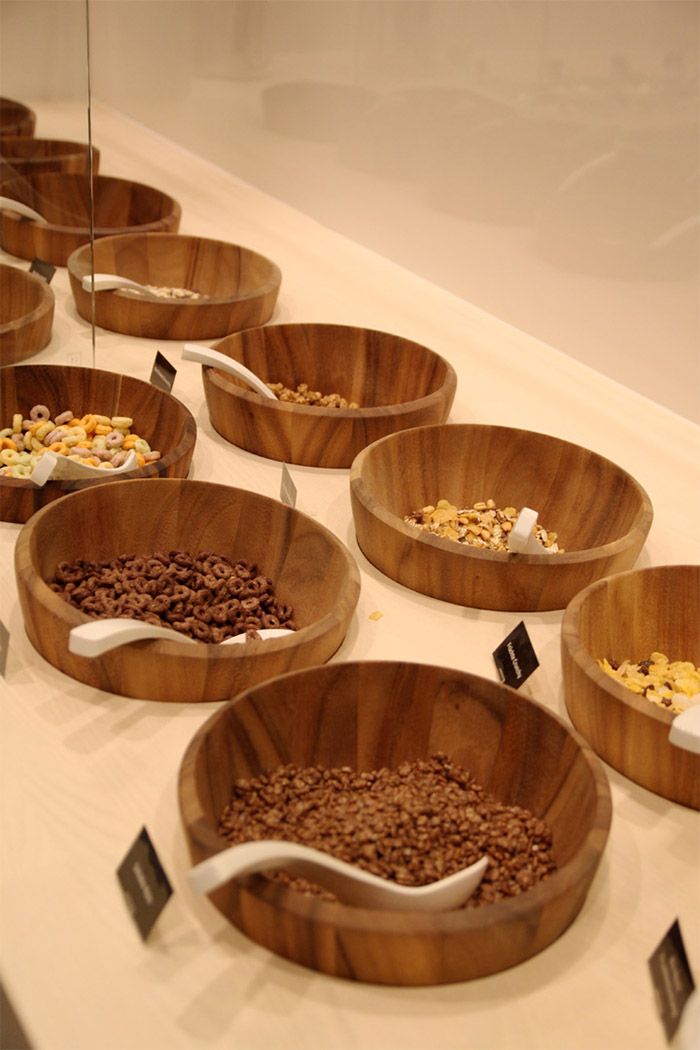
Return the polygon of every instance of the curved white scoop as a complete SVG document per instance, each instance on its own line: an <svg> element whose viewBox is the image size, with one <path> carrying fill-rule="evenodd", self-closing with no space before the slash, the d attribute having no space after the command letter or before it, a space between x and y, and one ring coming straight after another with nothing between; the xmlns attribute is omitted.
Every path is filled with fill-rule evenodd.
<svg viewBox="0 0 700 1050"><path fill-rule="evenodd" d="M230 847L200 863L188 872L188 879L195 892L209 893L234 878L281 868L295 875L301 875L335 893L341 901L355 906L405 911L429 911L448 910L461 906L479 885L488 865L488 857L484 856L474 864L448 877L422 887L405 887L370 873L318 850L298 844L279 840L263 840Z"/></svg>
<svg viewBox="0 0 700 1050"><path fill-rule="evenodd" d="M69 633L68 646L70 652L87 657L97 657L113 649L132 642L157 639L163 639L189 645L197 645L201 643L174 629L126 618L106 618L95 620L71 629ZM268 628L259 630L260 638L278 637L295 632L281 628ZM246 641L246 635L242 634L225 640L221 645Z"/></svg>
<svg viewBox="0 0 700 1050"><path fill-rule="evenodd" d="M700 753L700 704L695 704L679 714L674 719L670 730L668 739L671 744L694 753Z"/></svg>
<svg viewBox="0 0 700 1050"><path fill-rule="evenodd" d="M116 274L102 273L94 274L94 291L98 291L111 290L121 288L130 288L139 290L146 294L150 295L154 294L145 286L129 278ZM92 291L93 283L93 279L92 275L85 275L82 280L82 286L85 291Z"/></svg>
<svg viewBox="0 0 700 1050"><path fill-rule="evenodd" d="M121 466L107 469L98 467L49 452L44 453L37 462L29 478L35 485L41 487L49 480L65 480L112 476L118 475L131 471L137 466L136 453L131 449L124 462Z"/></svg>
<svg viewBox="0 0 700 1050"><path fill-rule="evenodd" d="M29 206L6 196L0 196L0 209L12 211L24 217L46 224L48 221L38 212Z"/></svg>
<svg viewBox="0 0 700 1050"><path fill-rule="evenodd" d="M531 554L544 554L546 550L536 537L533 530L537 524L538 512L528 507L523 507L517 519L508 535L508 547L511 552Z"/></svg>
<svg viewBox="0 0 700 1050"><path fill-rule="evenodd" d="M258 376L245 366L217 351L191 343L185 343L183 349L183 359L197 362L231 374L242 380L252 387L255 391L263 396L273 400L277 400L276 396Z"/></svg>

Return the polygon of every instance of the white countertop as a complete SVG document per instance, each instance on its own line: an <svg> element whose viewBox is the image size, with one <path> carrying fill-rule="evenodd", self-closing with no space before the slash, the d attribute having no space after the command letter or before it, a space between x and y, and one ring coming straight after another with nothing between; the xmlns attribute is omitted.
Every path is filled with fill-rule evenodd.
<svg viewBox="0 0 700 1050"><path fill-rule="evenodd" d="M677 916L697 981L700 977L700 815L647 792L607 767L614 801L613 825L604 857L580 916L550 948L510 971L464 984L416 989L369 986L325 977L276 957L244 937L184 884L188 858L177 807L176 784L180 759L191 737L217 705L173 705L135 700L96 691L61 674L37 655L25 636L14 583L13 548L20 526L1 523L0 616L12 634L5 679L0 679L2 774L1 934L3 984L36 1050L181 1050L207 1046L259 1050L423 1050L427 1047L568 1050L660 1050L665 1044L646 961ZM422 342L446 357L459 373L451 421L507 424L554 434L600 452L633 474L650 495L656 517L638 565L700 562L700 428L320 225L113 111L93 105L93 140L101 151L101 172L146 182L169 192L183 205L182 231L250 246L278 262L284 276L274 322L324 321L380 328ZM523 690L565 718L559 650L560 613L512 614L461 608L410 592L384 577L367 562L354 541L347 471L291 467L300 509L318 518L346 543L360 566L362 590L355 620L335 659L419 659L497 678L491 651L524 618L541 664ZM179 369L172 392L192 410L200 429L191 474L279 497L281 466L228 445L208 423L198 364L181 361L181 343L138 339L97 330L95 364L148 379L157 349ZM147 944L141 943L117 884L115 870L142 826L146 825L175 891ZM91 362L91 332L74 308L65 268L53 278L57 311L52 341L31 363ZM41 136L87 140L81 106L28 100L37 112ZM0 252L1 261L29 266Z"/></svg>

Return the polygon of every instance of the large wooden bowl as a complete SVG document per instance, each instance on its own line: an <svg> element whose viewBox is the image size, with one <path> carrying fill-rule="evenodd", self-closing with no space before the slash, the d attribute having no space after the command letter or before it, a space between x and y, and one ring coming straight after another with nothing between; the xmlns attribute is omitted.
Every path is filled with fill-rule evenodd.
<svg viewBox="0 0 700 1050"><path fill-rule="evenodd" d="M306 406L266 399L233 377L215 369L203 367L203 384L212 425L226 440L253 453L284 462L321 467L349 467L358 451L377 439L404 428L446 420L457 388L454 369L436 353L405 338L365 328L324 324L287 324L250 330L228 337L217 344L216 349L246 366L265 381L281 382L294 389L301 381L325 394L337 393L362 407L356 410Z"/></svg>
<svg viewBox="0 0 700 1050"><path fill-rule="evenodd" d="M0 140L0 176L3 180L22 175L30 175L42 172L68 172L87 173L89 169L89 148L87 144L66 140L40 139L29 136L3 136ZM93 146L93 173L97 174L99 163L99 151Z"/></svg>
<svg viewBox="0 0 700 1050"><path fill-rule="evenodd" d="M95 294L95 321L101 327L135 336L160 339L199 340L218 338L231 332L265 323L272 315L281 283L281 272L275 263L252 250L224 242L197 237L172 234L128 234L101 239L95 245L95 273L118 273L144 284L200 291L210 298L199 300L170 300L147 298L122 289ZM72 254L67 263L73 295L78 311L86 320L91 320L91 294L82 288L82 279L91 273L90 245L86 245Z"/></svg>
<svg viewBox="0 0 700 1050"><path fill-rule="evenodd" d="M358 543L364 554L377 568L406 587L446 601L479 608L518 611L539 611L564 608L575 593L595 580L633 566L652 523L652 506L644 490L630 475L610 461L586 449L550 436L523 430L487 425L449 425L418 428L392 435L362 451L353 464L350 476L352 508ZM566 553L516 554L478 549L421 531L403 521L403 516L443 498L464 507L492 497L498 507L530 507L538 511L541 524L557 534Z"/></svg>
<svg viewBox="0 0 700 1050"><path fill-rule="evenodd" d="M70 254L89 240L90 212L89 175L75 173L45 173L6 180L2 184L2 193L35 209L48 221L43 223L28 219L8 210L0 210L0 245L13 255L30 260L38 257L53 264L64 266ZM132 232L177 232L182 211L180 205L171 197L157 189L137 182L106 176L96 176L94 180L94 211L95 237Z"/></svg>
<svg viewBox="0 0 700 1050"><path fill-rule="evenodd" d="M54 293L46 281L36 275L12 266L0 264L0 367L16 363L33 355L45 347L51 339L55 300Z"/></svg>
<svg viewBox="0 0 700 1050"><path fill-rule="evenodd" d="M246 692L218 711L197 733L184 756L179 781L180 807L192 859L196 863L228 846L215 829L236 778L255 776L285 763L312 764L366 771L443 752L472 772L477 781L502 802L524 806L551 826L557 872L521 896L471 909L457 909L433 914L363 909L320 900L257 876L227 884L210 896L217 908L253 940L303 965L337 976L385 984L420 985L453 982L479 977L513 966L545 948L567 928L582 906L606 842L611 816L610 794L603 768L580 736L538 704L499 684L460 671L426 665L387 662L334 664L280 677Z"/></svg>
<svg viewBox="0 0 700 1050"><path fill-rule="evenodd" d="M36 114L25 105L17 101L6 98L0 98L0 137L9 136L33 136L36 123Z"/></svg>
<svg viewBox="0 0 700 1050"><path fill-rule="evenodd" d="M34 647L53 665L82 682L103 690L146 699L181 702L222 700L253 684L289 670L324 662L343 641L359 595L359 572L347 549L323 526L278 501L248 491L210 483L167 479L155 481L124 481L79 492L37 513L20 533L16 548L17 585L27 633ZM123 646L93 660L68 653L68 631L90 618L55 594L48 585L58 563L77 559L109 560L122 554L147 554L166 549L197 553L206 550L257 564L259 571L272 578L279 601L292 605L299 630L288 636L236 645L186 645L173 641L148 641Z"/></svg>
<svg viewBox="0 0 700 1050"><path fill-rule="evenodd" d="M566 706L574 724L601 757L624 775L653 792L681 804L700 810L700 756L670 744L668 736L674 715L616 682L598 667L597 658L638 661L649 657L653 651L663 652L671 660L688 660L700 667L700 565L672 565L631 571L598 581L576 595L567 608L563 618L561 646Z"/></svg>
<svg viewBox="0 0 700 1050"><path fill-rule="evenodd" d="M52 365L6 367L0 374L0 418L4 427L10 425L14 413L22 412L25 417L35 404L46 404L54 414L70 409L81 416L90 412L112 416L127 416L134 419L134 429L162 454L160 459L126 475L142 478L185 477L189 471L196 439L196 423L188 409L173 396L150 384L130 376L103 370ZM0 477L0 520L17 523L26 522L37 510L71 492L115 482L123 475L112 478L106 470L99 478L80 481L50 481L38 488L29 480Z"/></svg>

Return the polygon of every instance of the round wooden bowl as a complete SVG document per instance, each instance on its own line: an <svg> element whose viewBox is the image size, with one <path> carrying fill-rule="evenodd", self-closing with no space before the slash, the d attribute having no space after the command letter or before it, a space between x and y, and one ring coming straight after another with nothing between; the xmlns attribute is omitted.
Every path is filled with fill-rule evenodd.
<svg viewBox="0 0 700 1050"><path fill-rule="evenodd" d="M652 507L646 492L630 475L608 460L584 448L550 436L529 431L489 425L448 425L417 428L390 436L365 449L354 461L350 476L352 509L358 543L367 559L388 576L413 590L453 603L485 609L540 611L564 608L575 593L596 579L630 568L636 560L651 525ZM424 532L402 521L405 515L443 498L463 507L492 497L498 507L530 507L538 511L540 524L557 534L565 553L519 554L482 550Z"/></svg>
<svg viewBox="0 0 700 1050"><path fill-rule="evenodd" d="M183 702L220 700L232 696L243 688L292 669L322 663L334 653L344 638L359 595L359 572L348 551L328 530L305 515L277 501L249 491L211 483L166 479L153 482L138 480L91 487L39 512L21 531L16 546L16 577L26 630L32 644L51 664L78 680L105 691L154 700ZM68 652L68 631L90 619L53 592L47 584L61 560L108 560L123 554L147 554L166 549L195 553L206 550L255 563L273 582L279 600L292 605L299 630L288 636L236 645L184 645L166 640L132 643L90 660Z"/></svg>
<svg viewBox="0 0 700 1050"><path fill-rule="evenodd" d="M2 194L28 205L39 212L48 222L42 223L28 219L8 210L0 210L0 245L13 255L30 260L38 257L55 265L65 266L70 253L89 241L90 210L89 175L75 173L45 173L7 180L2 183ZM179 226L181 211L180 205L170 196L150 186L109 176L95 176L94 211L95 237L132 232L176 232Z"/></svg>
<svg viewBox="0 0 700 1050"><path fill-rule="evenodd" d="M401 337L364 328L329 324L287 324L249 330L228 337L216 345L216 350L245 365L266 382L281 382L292 388L303 382L325 394L336 393L363 406L358 409L319 408L266 399L232 376L204 365L202 372L205 394L212 425L226 440L253 453L284 462L321 467L349 467L357 453L368 444L397 430L422 424L443 422L449 414L456 388L456 372L442 357L425 347Z"/></svg>
<svg viewBox="0 0 700 1050"><path fill-rule="evenodd" d="M193 236L137 233L104 238L95 244L95 273L118 273L141 283L165 287L186 288L204 293L208 299L190 301L147 298L124 289L95 293L95 321L103 328L141 337L162 339L197 340L218 338L231 332L265 323L272 315L280 288L281 272L275 263L252 250L228 243ZM71 287L78 311L87 320L91 319L91 293L82 288L82 279L91 273L90 245L73 252L67 262Z"/></svg>
<svg viewBox="0 0 700 1050"><path fill-rule="evenodd" d="M112 416L127 416L134 419L134 429L162 454L160 459L128 474L111 478L108 471L93 480L69 481L49 481L42 487L35 486L30 480L0 477L0 520L17 523L26 522L36 511L69 493L114 483L125 476L142 478L185 477L189 471L196 439L196 423L188 409L172 395L150 384L130 376L103 370L55 365L27 365L4 368L0 374L0 418L4 427L10 425L14 413L20 412L26 417L35 404L46 404L54 414L70 409L81 416L90 412Z"/></svg>
<svg viewBox="0 0 700 1050"><path fill-rule="evenodd" d="M181 813L193 862L199 862L229 845L217 832L217 820L229 800L234 779L260 775L288 762L369 771L443 752L474 774L475 779L502 802L524 806L550 825L558 871L523 895L476 908L429 913L376 910L323 901L258 876L232 881L210 895L215 906L254 941L303 965L336 976L384 984L419 985L447 983L480 977L513 966L547 947L568 927L582 906L605 846L611 818L609 786L601 765L579 735L538 704L497 683L453 669L395 662L334 664L283 676L243 693L209 719L192 740L182 762L179 783Z"/></svg>
<svg viewBox="0 0 700 1050"><path fill-rule="evenodd" d="M6 98L0 98L0 137L9 136L33 136L36 123L36 116L34 112L22 103Z"/></svg>
<svg viewBox="0 0 700 1050"><path fill-rule="evenodd" d="M44 348L51 339L55 300L54 293L46 281L36 275L12 266L0 264L0 367L22 361Z"/></svg>
<svg viewBox="0 0 700 1050"><path fill-rule="evenodd" d="M9 179L21 175L30 175L42 172L66 172L87 173L89 169L89 148L87 144L64 140L40 139L28 136L4 136L0 141L0 179ZM99 151L93 146L93 173L96 174L99 166Z"/></svg>
<svg viewBox="0 0 700 1050"><path fill-rule="evenodd" d="M642 660L654 651L663 652L671 660L688 660L700 666L700 565L672 565L630 571L597 581L575 596L565 611L562 626L561 647L566 707L575 726L604 760L632 781L665 798L700 810L700 756L670 744L668 738L674 715L616 682L599 668L597 658Z"/></svg>

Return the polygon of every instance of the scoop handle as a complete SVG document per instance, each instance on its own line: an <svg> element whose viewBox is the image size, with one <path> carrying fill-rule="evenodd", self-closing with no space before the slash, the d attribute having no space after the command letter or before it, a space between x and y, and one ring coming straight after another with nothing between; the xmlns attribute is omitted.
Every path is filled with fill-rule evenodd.
<svg viewBox="0 0 700 1050"><path fill-rule="evenodd" d="M0 209L12 211L26 218L29 218L41 223L46 224L47 220L38 212L29 206L21 202L5 196L0 196Z"/></svg>
<svg viewBox="0 0 700 1050"><path fill-rule="evenodd" d="M510 551L515 553L540 554L544 553L544 549L533 534L538 518L538 512L528 507L523 507L511 530L508 534L508 546Z"/></svg>
<svg viewBox="0 0 700 1050"><path fill-rule="evenodd" d="M700 702L688 708L675 717L671 726L668 739L671 744L693 753L700 754Z"/></svg>
<svg viewBox="0 0 700 1050"><path fill-rule="evenodd" d="M192 343L185 343L183 349L183 359L197 362L231 374L247 383L258 393L269 399L277 400L275 395L259 377L245 366L221 353L213 349L201 347Z"/></svg>
<svg viewBox="0 0 700 1050"><path fill-rule="evenodd" d="M123 287L130 288L135 288L144 291L146 290L142 284L126 277L115 274L102 273L94 274L94 291L98 291L111 290ZM82 288L86 291L91 292L93 288L93 275L89 274L82 278Z"/></svg>
<svg viewBox="0 0 700 1050"><path fill-rule="evenodd" d="M73 628L69 631L68 648L74 654L90 658L98 657L111 650L134 641L157 639L163 639L189 645L197 645L196 641L177 631L140 621L122 618L106 618L92 621Z"/></svg>

